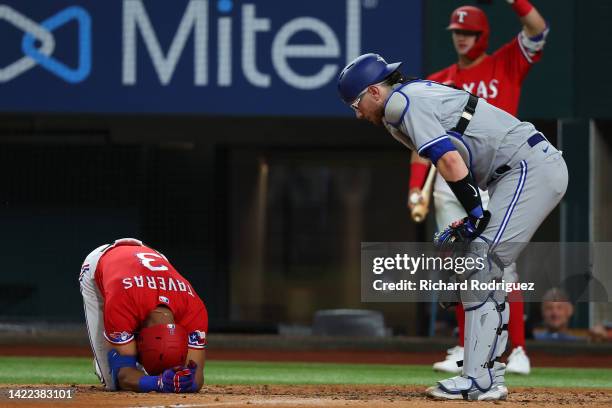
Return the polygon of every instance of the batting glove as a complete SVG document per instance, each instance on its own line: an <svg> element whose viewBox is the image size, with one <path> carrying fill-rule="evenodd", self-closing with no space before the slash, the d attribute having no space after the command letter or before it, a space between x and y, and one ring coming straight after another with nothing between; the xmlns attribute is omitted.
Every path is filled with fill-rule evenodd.
<svg viewBox="0 0 612 408"><path fill-rule="evenodd" d="M159 376L158 382L159 392L166 393L186 393L193 392L195 380L195 372L189 368L181 366L177 366L166 370Z"/></svg>

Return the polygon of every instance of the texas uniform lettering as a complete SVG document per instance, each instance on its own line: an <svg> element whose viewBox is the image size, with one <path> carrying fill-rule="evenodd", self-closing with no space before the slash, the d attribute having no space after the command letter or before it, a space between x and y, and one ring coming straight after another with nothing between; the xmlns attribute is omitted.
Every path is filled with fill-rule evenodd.
<svg viewBox="0 0 612 408"><path fill-rule="evenodd" d="M499 81L496 79L492 79L488 84L484 81L479 81L476 87L477 82L463 83L463 89L479 97L487 99L495 99L498 95L498 89Z"/></svg>
<svg viewBox="0 0 612 408"><path fill-rule="evenodd" d="M178 279L168 278L159 276L155 277L138 275L137 276L124 278L122 281L125 289L129 289L134 286L140 288L147 288L155 290L161 290L172 291L187 292L190 296L194 296L191 286Z"/></svg>

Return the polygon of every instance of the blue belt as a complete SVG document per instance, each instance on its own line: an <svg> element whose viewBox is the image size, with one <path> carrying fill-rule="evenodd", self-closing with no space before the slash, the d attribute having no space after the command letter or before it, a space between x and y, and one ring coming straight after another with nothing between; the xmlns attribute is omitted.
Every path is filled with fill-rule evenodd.
<svg viewBox="0 0 612 408"><path fill-rule="evenodd" d="M532 148L541 142L546 140L546 139L541 133L537 133L528 138L527 142L531 148ZM492 177L492 181L498 178L506 172L512 169L509 165L502 165L496 169Z"/></svg>
<svg viewBox="0 0 612 408"><path fill-rule="evenodd" d="M541 133L537 133L528 138L527 143L528 141L529 146L533 148L535 146L539 143L546 140L544 136Z"/></svg>

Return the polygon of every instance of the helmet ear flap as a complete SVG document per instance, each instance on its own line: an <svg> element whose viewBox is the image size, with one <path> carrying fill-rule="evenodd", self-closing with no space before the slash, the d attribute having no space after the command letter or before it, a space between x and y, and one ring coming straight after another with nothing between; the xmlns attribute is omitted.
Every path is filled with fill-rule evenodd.
<svg viewBox="0 0 612 408"><path fill-rule="evenodd" d="M486 52L488 45L489 31L482 31L477 35L475 45L467 52L467 57L472 60L476 59Z"/></svg>

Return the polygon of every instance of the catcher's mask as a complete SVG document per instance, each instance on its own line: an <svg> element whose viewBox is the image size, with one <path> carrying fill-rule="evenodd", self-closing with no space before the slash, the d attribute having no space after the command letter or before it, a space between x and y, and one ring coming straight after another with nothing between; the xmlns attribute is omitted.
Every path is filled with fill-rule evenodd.
<svg viewBox="0 0 612 408"><path fill-rule="evenodd" d="M186 360L188 348L188 336L186 331L182 326L174 324L160 324L141 329L137 339L137 344L139 361L149 375L158 375L164 370L175 366L184 365Z"/></svg>

